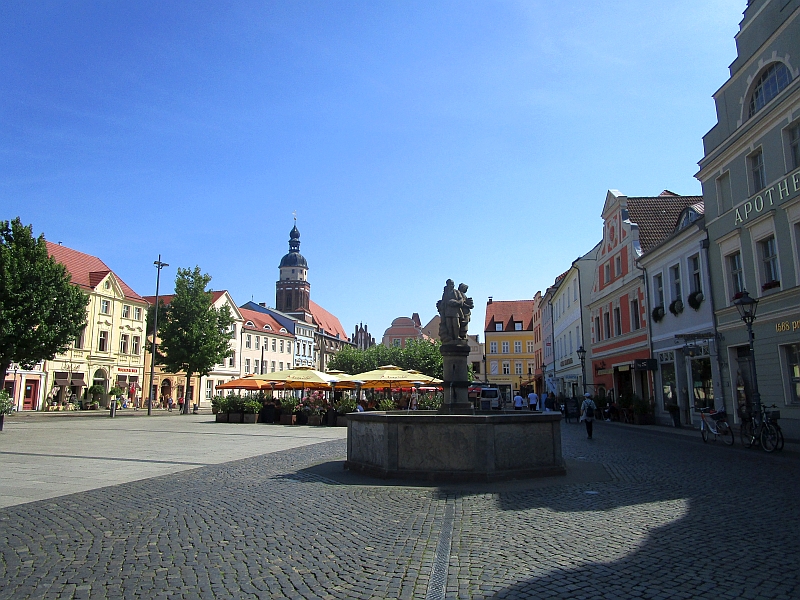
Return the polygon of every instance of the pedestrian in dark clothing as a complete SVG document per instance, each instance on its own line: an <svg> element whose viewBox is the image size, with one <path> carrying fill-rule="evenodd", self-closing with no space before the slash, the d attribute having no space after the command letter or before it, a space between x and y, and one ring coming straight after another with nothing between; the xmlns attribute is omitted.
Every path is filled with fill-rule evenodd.
<svg viewBox="0 0 800 600"><path fill-rule="evenodd" d="M588 439L592 439L594 414L597 408L589 393L584 393L584 399L581 406L581 415L580 420L585 422Z"/></svg>

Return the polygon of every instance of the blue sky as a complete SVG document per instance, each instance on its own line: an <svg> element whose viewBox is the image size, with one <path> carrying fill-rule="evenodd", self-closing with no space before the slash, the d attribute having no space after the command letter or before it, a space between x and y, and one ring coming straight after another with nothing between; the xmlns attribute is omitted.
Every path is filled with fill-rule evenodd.
<svg viewBox="0 0 800 600"><path fill-rule="evenodd" d="M428 321L447 277L468 283L476 305L470 333L482 333L486 299L529 299L600 239L602 206L609 187L630 195L656 195L666 188L681 194L700 194L694 175L703 153L701 138L716 123L712 93L721 86L736 55L734 39L746 2L725 0L525 2L459 2L2 2L0 17L0 220L18 217L52 241L98 256L140 294L154 294L156 255L171 265L163 272L162 290L170 291L176 268L199 266L213 277L213 289L228 289L239 305L252 299L273 305L279 260L287 251L293 211L297 211L313 300L338 316L348 333L363 321L378 340L393 318L417 312Z"/></svg>

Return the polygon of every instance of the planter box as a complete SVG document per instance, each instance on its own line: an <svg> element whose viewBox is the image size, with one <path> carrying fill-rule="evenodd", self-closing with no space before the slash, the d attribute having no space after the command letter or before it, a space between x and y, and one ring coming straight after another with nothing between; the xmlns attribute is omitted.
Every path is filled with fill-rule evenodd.
<svg viewBox="0 0 800 600"><path fill-rule="evenodd" d="M640 415L634 414L634 425L655 425L655 419L653 415Z"/></svg>
<svg viewBox="0 0 800 600"><path fill-rule="evenodd" d="M348 417L345 415L337 415L336 418L335 422L335 426L340 427L346 427L347 425Z"/></svg>
<svg viewBox="0 0 800 600"><path fill-rule="evenodd" d="M280 424L283 425L295 425L296 421L295 415L291 414L292 415L286 414L282 414L280 417Z"/></svg>
<svg viewBox="0 0 800 600"><path fill-rule="evenodd" d="M228 421L228 414L226 413L222 413L218 412L215 416L216 416L216 422L219 423L227 423Z"/></svg>
<svg viewBox="0 0 800 600"><path fill-rule="evenodd" d="M233 423L242 423L242 421L243 413L228 413L228 422Z"/></svg>
<svg viewBox="0 0 800 600"><path fill-rule="evenodd" d="M311 426L317 426L321 425L322 421L321 417L318 415L310 415L308 418L308 422L307 424Z"/></svg>
<svg viewBox="0 0 800 600"><path fill-rule="evenodd" d="M254 424L258 422L258 417L259 417L258 413L244 413L242 417L242 421L243 423Z"/></svg>

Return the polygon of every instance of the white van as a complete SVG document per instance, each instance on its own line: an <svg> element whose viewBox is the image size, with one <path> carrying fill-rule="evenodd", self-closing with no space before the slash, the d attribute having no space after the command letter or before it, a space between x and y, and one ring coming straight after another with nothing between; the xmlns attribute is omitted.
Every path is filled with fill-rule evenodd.
<svg viewBox="0 0 800 600"><path fill-rule="evenodd" d="M479 410L501 410L500 400L501 399L499 389L495 387L483 387L480 392L479 401L480 405Z"/></svg>

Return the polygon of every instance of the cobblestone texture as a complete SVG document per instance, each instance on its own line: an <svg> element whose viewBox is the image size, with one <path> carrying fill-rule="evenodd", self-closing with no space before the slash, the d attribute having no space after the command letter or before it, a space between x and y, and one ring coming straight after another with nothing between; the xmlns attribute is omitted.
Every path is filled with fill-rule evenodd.
<svg viewBox="0 0 800 600"><path fill-rule="evenodd" d="M416 487L384 485L312 466L344 459L345 442L335 441L8 508L0 516L0 599L11 598L426 598L445 513L453 512L453 524L445 598L650 598L655 599L800 598L800 521L797 517L799 456L767 454L703 443L698 439L651 435L632 428L598 425L594 441L585 440L580 427L564 424L564 454L568 459L587 462L599 475L593 483L575 483L565 479L494 486Z"/></svg>

